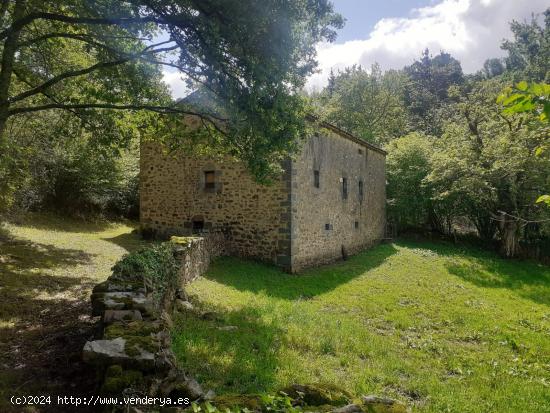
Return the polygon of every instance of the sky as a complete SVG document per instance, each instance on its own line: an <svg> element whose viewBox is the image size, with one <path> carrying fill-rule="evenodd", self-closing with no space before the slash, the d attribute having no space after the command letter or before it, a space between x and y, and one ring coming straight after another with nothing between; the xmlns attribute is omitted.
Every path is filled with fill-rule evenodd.
<svg viewBox="0 0 550 413"><path fill-rule="evenodd" d="M346 20L344 28L338 32L338 37L334 43L322 43L317 46L319 67L318 72L308 78L306 86L309 91L324 87L331 69L335 71L354 64L359 64L368 68L375 62L379 63L383 70L399 69L419 58L422 51L427 47L434 55L444 50L460 61L464 72L471 73L480 69L487 58L504 56L504 52L500 48L503 38L510 38L509 22L513 20L523 21L531 18L532 13L541 14L550 4L550 0L332 0L335 8ZM167 70L164 74L164 81L169 84L175 97L181 97L187 93L178 73Z"/></svg>

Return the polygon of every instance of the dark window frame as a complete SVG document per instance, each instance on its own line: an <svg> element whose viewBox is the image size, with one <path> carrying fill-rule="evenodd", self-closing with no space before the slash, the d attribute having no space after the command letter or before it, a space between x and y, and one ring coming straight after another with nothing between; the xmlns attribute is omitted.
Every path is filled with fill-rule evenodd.
<svg viewBox="0 0 550 413"><path fill-rule="evenodd" d="M209 190L214 190L216 187L216 172L213 170L207 170L209 171L204 171L204 189ZM212 181L209 181L209 177L211 177Z"/></svg>
<svg viewBox="0 0 550 413"><path fill-rule="evenodd" d="M361 202L364 198L364 184L363 180L359 180L358 185L358 191L359 199Z"/></svg>
<svg viewBox="0 0 550 413"><path fill-rule="evenodd" d="M314 170L314 187L316 188L320 188L320 171L318 170Z"/></svg>
<svg viewBox="0 0 550 413"><path fill-rule="evenodd" d="M347 200L348 198L348 182L346 177L342 177L342 198L343 200Z"/></svg>

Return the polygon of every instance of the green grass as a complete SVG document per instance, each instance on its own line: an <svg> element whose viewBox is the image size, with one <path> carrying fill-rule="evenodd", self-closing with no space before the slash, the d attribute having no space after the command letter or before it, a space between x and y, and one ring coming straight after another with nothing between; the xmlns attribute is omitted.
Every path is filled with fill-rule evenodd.
<svg viewBox="0 0 550 413"><path fill-rule="evenodd" d="M56 392L70 395L94 390L94 372L80 363L82 345L91 334L94 324L91 318L90 295L92 286L110 276L112 266L122 255L143 245L138 236L132 233L134 225L103 222L85 222L52 215L34 214L23 218L16 222L0 223L0 412L27 410L10 406L8 399L10 395L49 394ZM34 412L42 409L28 409Z"/></svg>
<svg viewBox="0 0 550 413"><path fill-rule="evenodd" d="M190 314L178 317L174 335L174 348L180 363L206 387L221 393L252 392L273 392L290 383L326 383L343 387L356 395L367 394L389 395L407 402L420 412L550 412L550 268L530 262L505 261L490 253L443 244L399 242L379 246L339 264L311 270L299 276L288 275L268 266L227 258L216 260L206 276L189 285L188 292L199 310L214 312L218 317L200 317ZM231 331L218 328L229 325L239 327Z"/></svg>

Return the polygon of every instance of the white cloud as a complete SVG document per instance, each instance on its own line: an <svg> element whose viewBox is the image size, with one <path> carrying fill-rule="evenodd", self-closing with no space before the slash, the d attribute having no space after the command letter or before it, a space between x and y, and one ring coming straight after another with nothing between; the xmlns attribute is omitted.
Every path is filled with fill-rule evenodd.
<svg viewBox="0 0 550 413"><path fill-rule="evenodd" d="M542 13L548 6L548 0L443 0L437 4L412 10L409 18L384 18L377 23L367 39L348 41L342 44L319 44L318 49L318 57L320 73L315 74L308 79L307 88L318 89L326 84L326 80L331 69L335 70L356 64L368 67L377 61L383 69L400 68L413 62L425 48L429 48L432 53L437 55L442 49L460 60L464 71L470 73L480 69L486 58L504 56L500 46L502 39L510 37L509 22L515 20L530 19L532 13Z"/></svg>
<svg viewBox="0 0 550 413"><path fill-rule="evenodd" d="M172 97L176 99L182 98L189 94L189 90L184 80L185 76L180 72L176 70L163 70L163 81L170 87Z"/></svg>

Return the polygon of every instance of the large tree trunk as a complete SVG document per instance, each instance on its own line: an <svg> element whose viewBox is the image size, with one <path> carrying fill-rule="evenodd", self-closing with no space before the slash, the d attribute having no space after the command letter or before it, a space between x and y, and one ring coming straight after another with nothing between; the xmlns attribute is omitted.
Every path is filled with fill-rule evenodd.
<svg viewBox="0 0 550 413"><path fill-rule="evenodd" d="M9 94L17 45L20 33L20 29L9 33L4 42L3 49L0 72L0 157L4 153L7 147L7 138L5 134L6 123L8 118L9 104ZM11 23L22 18L25 11L25 0L17 0L14 6Z"/></svg>
<svg viewBox="0 0 550 413"><path fill-rule="evenodd" d="M503 255L508 258L512 258L516 256L519 251L519 243L520 227L519 222L515 219L506 215L507 214L501 214L502 219L501 223L500 228L502 243L501 247Z"/></svg>

